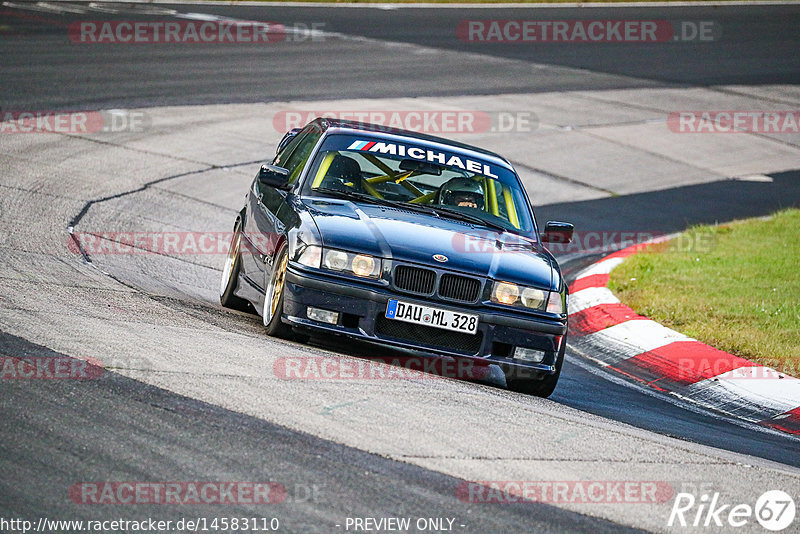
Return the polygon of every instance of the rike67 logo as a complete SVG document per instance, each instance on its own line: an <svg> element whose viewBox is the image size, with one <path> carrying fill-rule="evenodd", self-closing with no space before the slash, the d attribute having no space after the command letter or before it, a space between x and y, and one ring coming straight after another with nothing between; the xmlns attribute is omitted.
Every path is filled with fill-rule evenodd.
<svg viewBox="0 0 800 534"><path fill-rule="evenodd" d="M705 493L698 500L693 493L680 493L676 496L668 522L668 526L704 528L714 527L735 528L745 527L755 520L765 529L775 532L783 531L793 524L796 516L796 506L792 497L784 491L771 489L757 499L755 505L725 503L718 492L711 495Z"/></svg>

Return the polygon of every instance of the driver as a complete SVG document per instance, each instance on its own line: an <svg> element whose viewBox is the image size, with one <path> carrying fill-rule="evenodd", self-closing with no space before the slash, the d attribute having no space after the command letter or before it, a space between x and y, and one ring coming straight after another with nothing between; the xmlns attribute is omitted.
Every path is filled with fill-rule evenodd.
<svg viewBox="0 0 800 534"><path fill-rule="evenodd" d="M446 182L440 187L438 202L440 204L480 209L484 209L484 195L482 185L473 179L465 177L457 177Z"/></svg>

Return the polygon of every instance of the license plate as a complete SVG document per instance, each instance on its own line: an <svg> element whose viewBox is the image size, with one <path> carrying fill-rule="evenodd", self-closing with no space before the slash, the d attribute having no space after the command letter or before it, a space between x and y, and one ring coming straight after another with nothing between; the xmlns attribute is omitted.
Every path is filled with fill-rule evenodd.
<svg viewBox="0 0 800 534"><path fill-rule="evenodd" d="M388 301L385 317L391 319L465 333L476 334L478 325L478 316L474 314L463 313L400 301L393 299Z"/></svg>

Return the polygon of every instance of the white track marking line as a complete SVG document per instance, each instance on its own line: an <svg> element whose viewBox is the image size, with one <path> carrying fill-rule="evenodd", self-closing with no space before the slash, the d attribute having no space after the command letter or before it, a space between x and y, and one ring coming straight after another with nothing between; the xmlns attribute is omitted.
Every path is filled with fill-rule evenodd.
<svg viewBox="0 0 800 534"><path fill-rule="evenodd" d="M71 13L86 14L86 9L75 7L71 9L66 5L62 5L44 2L30 3L2 2L3 6L17 9L50 13L56 13L60 14L67 13Z"/></svg>

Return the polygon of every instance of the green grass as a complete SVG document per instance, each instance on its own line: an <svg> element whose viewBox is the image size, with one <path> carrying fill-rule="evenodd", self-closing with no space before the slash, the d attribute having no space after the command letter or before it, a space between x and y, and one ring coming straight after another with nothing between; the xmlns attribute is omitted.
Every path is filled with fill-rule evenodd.
<svg viewBox="0 0 800 534"><path fill-rule="evenodd" d="M800 377L800 209L791 209L776 213L772 218L737 221L726 225L693 227L671 242L658 245L627 259L611 273L609 286L621 300L638 313L714 347Z"/></svg>

